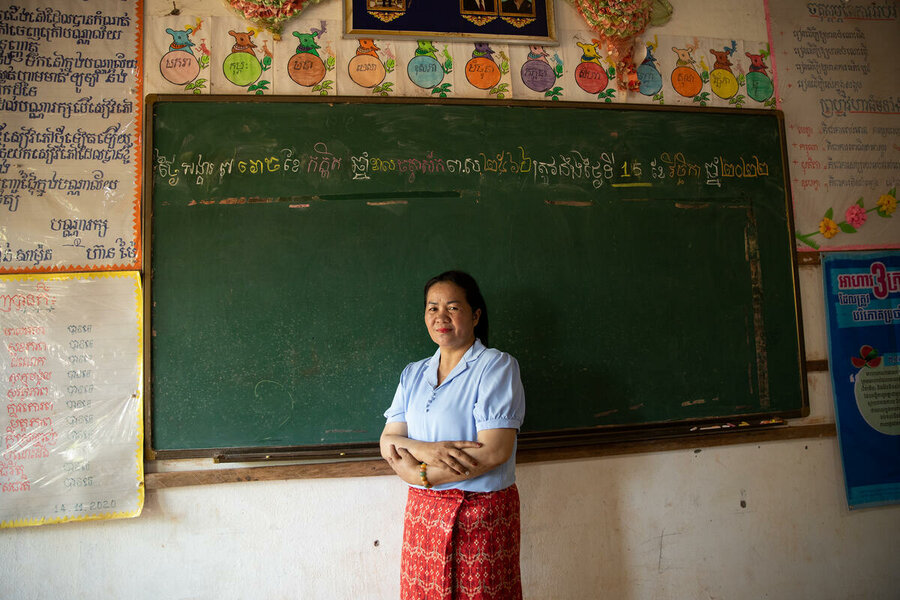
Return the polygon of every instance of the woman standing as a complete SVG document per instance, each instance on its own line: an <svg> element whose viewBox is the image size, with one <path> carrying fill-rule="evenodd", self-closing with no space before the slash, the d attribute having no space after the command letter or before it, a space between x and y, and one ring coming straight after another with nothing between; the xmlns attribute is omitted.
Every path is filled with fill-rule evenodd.
<svg viewBox="0 0 900 600"><path fill-rule="evenodd" d="M401 599L406 600L514 600L522 597L519 564L519 497L515 482L516 435L524 419L525 402L517 361L506 353L487 347L488 320L485 302L474 279L466 273L451 270L427 281L425 288L425 324L438 349L432 357L408 365L403 372L391 406L385 413L387 423L380 439L381 453L397 474L410 485L405 516L401 565Z"/></svg>

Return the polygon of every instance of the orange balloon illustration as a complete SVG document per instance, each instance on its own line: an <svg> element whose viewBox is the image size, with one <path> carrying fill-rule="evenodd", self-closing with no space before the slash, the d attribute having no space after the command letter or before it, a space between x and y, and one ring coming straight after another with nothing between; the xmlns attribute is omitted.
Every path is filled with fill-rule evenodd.
<svg viewBox="0 0 900 600"><path fill-rule="evenodd" d="M699 94L703 86L703 82L698 72L690 67L680 66L673 70L671 78L672 85L676 92L685 97L691 98Z"/></svg>
<svg viewBox="0 0 900 600"><path fill-rule="evenodd" d="M477 88L484 90L494 87L501 80L501 73L499 67L491 59L482 56L470 59L465 68L466 77L470 84Z"/></svg>
<svg viewBox="0 0 900 600"><path fill-rule="evenodd" d="M295 55L288 61L288 71L289 75L294 82L302 86L310 87L315 85L323 79L326 73L326 68L321 58L311 53L300 53Z"/></svg>

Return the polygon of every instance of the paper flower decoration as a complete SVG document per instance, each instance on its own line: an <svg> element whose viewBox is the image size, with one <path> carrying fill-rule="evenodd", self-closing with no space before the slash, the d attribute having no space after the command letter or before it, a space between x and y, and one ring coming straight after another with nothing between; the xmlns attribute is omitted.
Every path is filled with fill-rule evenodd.
<svg viewBox="0 0 900 600"><path fill-rule="evenodd" d="M319 2L321 0L225 0L231 7L242 14L246 19L256 25L273 33L278 40L284 26L284 22L302 11L307 5Z"/></svg>
<svg viewBox="0 0 900 600"><path fill-rule="evenodd" d="M648 24L658 25L667 21L673 9L667 0L569 0L590 27L599 34L615 64L618 83L620 89L636 88L638 84L633 58L633 38L643 33Z"/></svg>
<svg viewBox="0 0 900 600"><path fill-rule="evenodd" d="M614 38L629 39L642 33L650 20L651 6L651 0L573 0L574 6L593 30L608 38Z"/></svg>

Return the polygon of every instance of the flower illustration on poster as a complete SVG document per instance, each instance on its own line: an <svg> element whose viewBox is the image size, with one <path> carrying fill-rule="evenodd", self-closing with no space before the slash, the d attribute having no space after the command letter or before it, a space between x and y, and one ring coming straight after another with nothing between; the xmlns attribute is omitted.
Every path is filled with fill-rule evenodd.
<svg viewBox="0 0 900 600"><path fill-rule="evenodd" d="M870 213L874 213L881 218L891 218L897 207L896 188L892 188L886 193L881 195L875 202L873 206L866 208L865 198L861 197L854 203L847 207L843 214L843 220L838 221L833 207L828 208L819 223L818 230L805 234L797 233L796 236L799 241L814 249L819 249L820 245L815 239L818 235L829 240L840 234L855 234L868 222Z"/></svg>

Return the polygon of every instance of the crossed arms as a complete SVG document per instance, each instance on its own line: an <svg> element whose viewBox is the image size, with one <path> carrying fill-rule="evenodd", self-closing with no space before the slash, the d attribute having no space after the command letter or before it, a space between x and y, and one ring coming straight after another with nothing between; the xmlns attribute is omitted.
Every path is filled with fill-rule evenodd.
<svg viewBox="0 0 900 600"><path fill-rule="evenodd" d="M458 441L424 442L408 438L407 424L403 422L394 422L386 424L380 439L381 455L402 480L410 484L421 485L420 472L420 463L425 462L427 466L427 479L433 486L475 478L506 462L512 455L515 445L517 430L511 428L489 429L478 432L478 441Z"/></svg>

